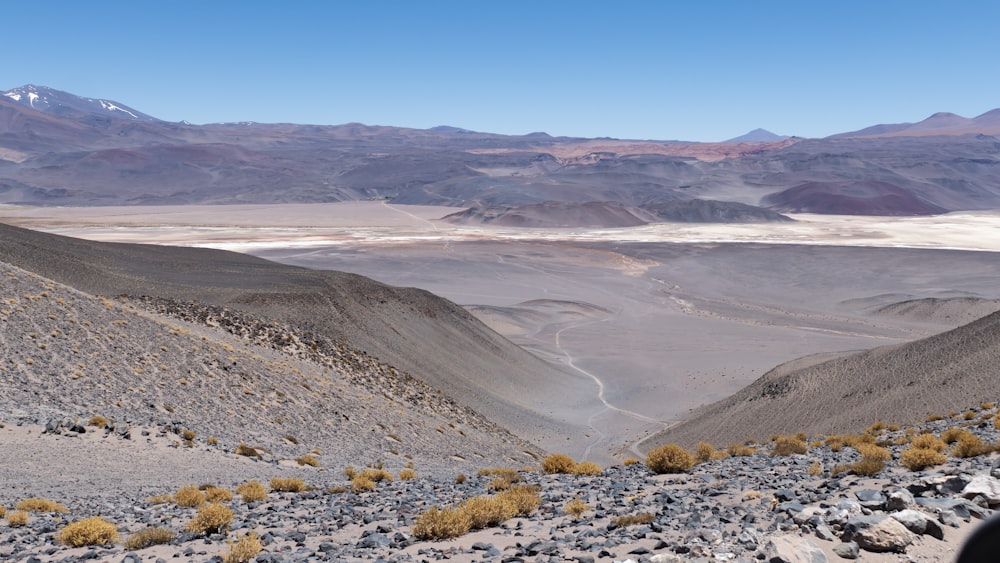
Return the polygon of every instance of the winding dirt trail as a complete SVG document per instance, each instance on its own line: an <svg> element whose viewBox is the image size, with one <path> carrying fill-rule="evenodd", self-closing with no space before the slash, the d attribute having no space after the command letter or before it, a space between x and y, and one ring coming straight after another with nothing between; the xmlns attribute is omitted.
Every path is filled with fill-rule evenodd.
<svg viewBox="0 0 1000 563"><path fill-rule="evenodd" d="M600 430L595 423L596 419L611 412L619 414L645 423L657 425L664 430L668 425L662 421L646 416L640 413L619 407L608 401L606 397L606 387L603 381L595 374L576 365L574 356L562 346L561 338L563 333L568 330L581 328L588 325L606 322L618 316L620 312L617 312L604 318L572 324L555 331L554 340L555 349L563 356L563 363L577 372L590 378L598 387L597 397L604 407L603 410L592 413L588 419L588 425L598 437L589 444L584 451L583 460L587 460L596 446L607 440L607 434ZM643 457L634 445L629 448L637 457Z"/></svg>

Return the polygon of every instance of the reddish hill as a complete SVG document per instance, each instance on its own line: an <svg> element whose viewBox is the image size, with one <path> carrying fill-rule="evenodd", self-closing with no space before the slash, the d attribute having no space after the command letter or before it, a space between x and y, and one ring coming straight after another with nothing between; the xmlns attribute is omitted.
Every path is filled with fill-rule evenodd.
<svg viewBox="0 0 1000 563"><path fill-rule="evenodd" d="M762 201L763 205L777 211L789 213L813 213L843 215L871 215L904 216L927 215L942 213L948 210L922 200L911 192L889 183L876 181L862 181L841 183L821 182L808 182L783 191L765 196Z"/></svg>

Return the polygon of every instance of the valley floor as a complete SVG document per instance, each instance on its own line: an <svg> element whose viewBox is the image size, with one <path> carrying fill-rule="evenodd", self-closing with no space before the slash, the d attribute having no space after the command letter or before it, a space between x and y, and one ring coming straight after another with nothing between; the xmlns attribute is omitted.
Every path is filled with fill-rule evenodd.
<svg viewBox="0 0 1000 563"><path fill-rule="evenodd" d="M917 218L797 216L797 223L754 225L663 224L624 229L495 229L487 227L459 227L434 221L454 208L398 206L376 201L334 204L86 208L0 208L0 220L62 234L102 240L204 246L238 250L288 264L358 273L393 285L421 287L465 306L495 330L536 354L579 375L593 399L584 406L553 396L546 402L553 415L584 431L570 444L558 444L559 451L605 463L635 453L636 440L684 417L690 409L732 394L778 364L813 354L842 352L907 341L950 329L997 308L991 300L961 315L927 318L874 314L882 306L918 298L972 297L990 300L998 298L1000 214L963 213Z"/></svg>

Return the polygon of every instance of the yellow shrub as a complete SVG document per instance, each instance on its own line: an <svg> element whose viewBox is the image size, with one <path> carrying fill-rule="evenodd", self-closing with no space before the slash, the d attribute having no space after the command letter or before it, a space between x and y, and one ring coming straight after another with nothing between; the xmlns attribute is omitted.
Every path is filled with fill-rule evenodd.
<svg viewBox="0 0 1000 563"><path fill-rule="evenodd" d="M942 440L932 434L921 434L913 437L910 442L912 448L917 449L929 449L938 452L942 452L947 448L947 444Z"/></svg>
<svg viewBox="0 0 1000 563"><path fill-rule="evenodd" d="M588 505L580 499L575 499L566 504L564 511L575 519L577 519L585 512L589 509Z"/></svg>
<svg viewBox="0 0 1000 563"><path fill-rule="evenodd" d="M424 540L440 540L458 537L463 535L471 529L471 517L465 512L459 509L440 509L435 506L420 514L417 518L411 530L414 537Z"/></svg>
<svg viewBox="0 0 1000 563"><path fill-rule="evenodd" d="M727 448L729 455L734 457L743 456L750 456L757 453L757 449L752 446L744 444L732 443Z"/></svg>
<svg viewBox="0 0 1000 563"><path fill-rule="evenodd" d="M174 502L177 506L184 507L195 507L200 506L205 503L206 497L203 492L193 485L189 485L183 487L176 492L173 497Z"/></svg>
<svg viewBox="0 0 1000 563"><path fill-rule="evenodd" d="M650 513L638 513L640 514L620 516L613 520L618 527L625 527L633 525L650 523L655 520L655 516Z"/></svg>
<svg viewBox="0 0 1000 563"><path fill-rule="evenodd" d="M4 517L5 516L7 512L7 508L5 506L1 505L0 506L0 518Z"/></svg>
<svg viewBox="0 0 1000 563"><path fill-rule="evenodd" d="M561 474L570 473L572 469L576 464L574 460L568 455L556 453L557 454L551 454L542 461L542 468L545 474Z"/></svg>
<svg viewBox="0 0 1000 563"><path fill-rule="evenodd" d="M904 450L900 453L900 463L912 471L920 470L930 466L937 465L944 463L948 460L945 455L931 449L923 448L911 448Z"/></svg>
<svg viewBox="0 0 1000 563"><path fill-rule="evenodd" d="M689 471L695 465L695 459L688 451L674 444L667 444L649 452L646 463L649 468L656 473L660 474L669 473L681 473Z"/></svg>
<svg viewBox="0 0 1000 563"><path fill-rule="evenodd" d="M416 472L412 469L408 468L405 468L400 471L399 476L400 481L405 481L415 479L417 476Z"/></svg>
<svg viewBox="0 0 1000 563"><path fill-rule="evenodd" d="M351 481L352 490L356 493L372 491L376 488L376 483L369 478L363 475L356 475Z"/></svg>
<svg viewBox="0 0 1000 563"><path fill-rule="evenodd" d="M260 453L256 449L241 442L240 443L235 450L236 454L249 457L260 457Z"/></svg>
<svg viewBox="0 0 1000 563"><path fill-rule="evenodd" d="M75 547L112 544L118 541L119 535L115 526L99 517L91 517L67 525L57 534L56 538L59 543Z"/></svg>
<svg viewBox="0 0 1000 563"><path fill-rule="evenodd" d="M696 444L694 455L696 463L703 463L711 461L716 452L715 447L706 442L703 441Z"/></svg>
<svg viewBox="0 0 1000 563"><path fill-rule="evenodd" d="M541 500L538 487L530 485L515 485L499 495L502 498L513 505L515 509L515 514L519 516L527 516L541 505Z"/></svg>
<svg viewBox="0 0 1000 563"><path fill-rule="evenodd" d="M455 479L455 483L458 484L464 484L467 479L465 475L463 474L458 474Z"/></svg>
<svg viewBox="0 0 1000 563"><path fill-rule="evenodd" d="M241 495L242 500L247 503L262 501L267 499L267 493L265 488L260 482L254 481L250 481L240 485L236 489L236 493Z"/></svg>
<svg viewBox="0 0 1000 563"><path fill-rule="evenodd" d="M367 468L361 472L361 476L366 478L376 483L383 481L391 482L393 478L392 474L387 470L379 468Z"/></svg>
<svg viewBox="0 0 1000 563"><path fill-rule="evenodd" d="M602 468L596 464L588 461L575 464L572 468L571 473L575 475L583 475L594 476L602 474Z"/></svg>
<svg viewBox="0 0 1000 563"><path fill-rule="evenodd" d="M307 491L308 488L302 479L294 478L281 478L275 477L270 480L270 487L272 492L300 492Z"/></svg>
<svg viewBox="0 0 1000 563"><path fill-rule="evenodd" d="M352 480L358 475L357 470L350 465L343 470L343 473L348 480Z"/></svg>
<svg viewBox="0 0 1000 563"><path fill-rule="evenodd" d="M109 421L108 419L100 415L96 415L88 420L88 425L97 427L98 428L105 428Z"/></svg>
<svg viewBox="0 0 1000 563"><path fill-rule="evenodd" d="M315 457L311 455L306 454L299 457L295 460L299 465L304 466L319 467L319 460Z"/></svg>
<svg viewBox="0 0 1000 563"><path fill-rule="evenodd" d="M786 456L794 454L805 454L808 448L805 441L796 436L777 436L774 441L771 452L771 456Z"/></svg>
<svg viewBox="0 0 1000 563"><path fill-rule="evenodd" d="M979 437L971 433L966 433L958 438L952 449L952 455L963 458L975 457L992 453L997 450L996 446L984 443Z"/></svg>
<svg viewBox="0 0 1000 563"><path fill-rule="evenodd" d="M854 449L861 455L863 459L867 459L883 461L887 461L892 459L892 453L887 449L873 444L865 443L853 445Z"/></svg>
<svg viewBox="0 0 1000 563"><path fill-rule="evenodd" d="M634 465L640 463L640 460L636 458L632 457L631 457L624 460L623 463L624 466L629 466Z"/></svg>
<svg viewBox="0 0 1000 563"><path fill-rule="evenodd" d="M479 496L471 498L462 503L459 508L469 516L471 529L476 530L495 526L515 516L517 512L513 504L508 500L499 495L491 497L487 496Z"/></svg>
<svg viewBox="0 0 1000 563"><path fill-rule="evenodd" d="M941 439L947 444L951 444L957 442L960 438L971 434L968 430L958 427L949 427L941 433Z"/></svg>
<svg viewBox="0 0 1000 563"><path fill-rule="evenodd" d="M213 533L222 532L228 528L232 521L234 516L234 511L226 506L219 503L210 503L200 507L195 518L190 521L186 527L187 531L194 533L202 533L206 534Z"/></svg>
<svg viewBox="0 0 1000 563"><path fill-rule="evenodd" d="M195 432L188 429L184 429L181 433L183 439L188 441L192 441L196 438L196 434Z"/></svg>
<svg viewBox="0 0 1000 563"><path fill-rule="evenodd" d="M822 465L818 462L814 462L808 467L807 474L810 476L817 476L822 475L823 471Z"/></svg>
<svg viewBox="0 0 1000 563"><path fill-rule="evenodd" d="M227 502L233 499L233 493L226 489L214 486L205 487L204 493L205 497L208 502Z"/></svg>
<svg viewBox="0 0 1000 563"><path fill-rule="evenodd" d="M167 529L159 527L151 527L132 534L124 541L124 547L128 550L139 550L154 545L166 544L174 540L175 534L171 531Z"/></svg>
<svg viewBox="0 0 1000 563"><path fill-rule="evenodd" d="M28 512L21 510L17 510L7 514L6 517L8 525L13 528L25 526L29 520Z"/></svg>
<svg viewBox="0 0 1000 563"><path fill-rule="evenodd" d="M69 510L63 505L54 501L34 497L20 501L16 504L15 508L20 511L34 512L39 513L65 513Z"/></svg>
<svg viewBox="0 0 1000 563"><path fill-rule="evenodd" d="M163 504L168 502L172 502L173 497L169 494L162 494L146 498L147 502L154 505Z"/></svg>
<svg viewBox="0 0 1000 563"><path fill-rule="evenodd" d="M259 537L252 532L240 538L236 543L230 542L230 551L223 555L223 563L246 563L255 558L262 550L263 544Z"/></svg>

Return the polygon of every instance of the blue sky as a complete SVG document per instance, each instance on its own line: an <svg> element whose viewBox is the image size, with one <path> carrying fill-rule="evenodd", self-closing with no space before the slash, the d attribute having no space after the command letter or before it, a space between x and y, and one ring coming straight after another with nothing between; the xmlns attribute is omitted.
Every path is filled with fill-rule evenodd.
<svg viewBox="0 0 1000 563"><path fill-rule="evenodd" d="M333 124L352 122L425 128L443 124L512 135L542 130L554 135L718 141L761 127L778 133L817 137L882 123L917 121L941 110L971 117L1000 106L1000 2L931 2L886 0L635 2L500 1L230 2L217 1L96 2L4 2L0 91L32 82L88 97L113 99L164 120L197 122L243 121Z"/></svg>

